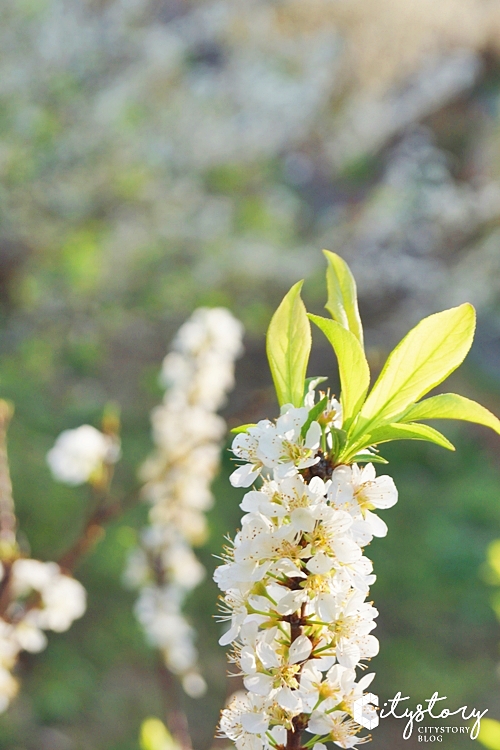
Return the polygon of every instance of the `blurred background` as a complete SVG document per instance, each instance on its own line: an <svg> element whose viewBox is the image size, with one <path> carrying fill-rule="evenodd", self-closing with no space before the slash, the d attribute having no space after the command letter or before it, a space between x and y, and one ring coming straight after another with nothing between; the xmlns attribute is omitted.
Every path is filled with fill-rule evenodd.
<svg viewBox="0 0 500 750"><path fill-rule="evenodd" d="M10 431L11 466L22 535L35 557L54 560L77 536L89 502L85 491L53 484L44 457L60 430L88 422L98 427L104 405L111 400L122 405L123 455L114 485L117 497L135 492L137 467L150 450L149 411L161 398L158 371L174 332L197 305L226 305L245 323L245 354L238 364L236 388L224 413L230 426L277 414L264 349L264 333L272 312L291 283L306 277L304 296L310 310L320 313L325 300L323 246L347 259L357 278L370 361L375 372L400 337L423 316L469 299L479 309L477 340L465 366L446 387L479 400L500 415L500 3L492 0L138 0L3 0L0 10L0 396L14 400L17 412ZM494 611L495 579L485 562L489 543L500 536L499 439L480 427L445 425L444 430L457 446L455 455L431 446L407 443L384 450L400 492L400 503L386 514L390 535L369 547L379 577L372 594L380 611L375 690L385 701L400 690L416 704L438 690L451 709L467 703L500 718L500 626ZM115 523L77 572L89 593L88 613L65 634L53 634L46 652L22 660L22 693L0 720L0 748L7 750L139 750L139 727L146 716L165 716L154 651L148 648L132 613L134 595L120 585L125 559L148 512L140 503ZM194 593L187 608L197 629L209 694L199 701L185 699L196 750L210 749L219 710L228 692L224 650L217 645L216 590L210 580ZM225 533L235 534L241 493L228 487L229 457L225 455L210 521L211 539L199 555L212 571ZM372 748L412 748L418 740L402 741L402 726L385 721L376 732ZM317 337L310 375L327 374L336 389L334 357ZM444 740L455 750L471 742L455 735Z"/></svg>

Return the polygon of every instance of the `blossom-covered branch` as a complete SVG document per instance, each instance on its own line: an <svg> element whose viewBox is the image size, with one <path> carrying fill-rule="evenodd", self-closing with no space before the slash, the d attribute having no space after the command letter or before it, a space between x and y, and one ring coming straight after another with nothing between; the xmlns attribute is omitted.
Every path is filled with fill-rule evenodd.
<svg viewBox="0 0 500 750"><path fill-rule="evenodd" d="M45 562L25 557L17 543L16 534L17 527L6 445L6 432L13 408L4 401L0 401L0 712L4 712L18 691L18 682L13 673L22 650L35 653L43 650L47 644L46 631L62 632L67 630L74 620L82 616L86 608L86 592L82 585L71 576L69 570L63 569L55 562Z"/></svg>
<svg viewBox="0 0 500 750"><path fill-rule="evenodd" d="M242 325L224 308L199 308L180 329L163 364L161 379L166 391L163 403L152 411L152 420L155 451L142 467L141 476L145 483L144 496L150 503L150 525L142 531L141 546L131 554L125 580L141 589L136 607L136 614L146 633L150 643L161 650L167 668L181 679L185 691L194 698L204 693L205 683L198 669L194 631L183 615L182 608L186 597L203 579L206 572L191 548L205 542L207 535L206 511L213 503L210 486L218 468L221 442L226 431L225 421L215 413L223 404L234 380L234 360L241 352Z"/></svg>
<svg viewBox="0 0 500 750"><path fill-rule="evenodd" d="M368 661L378 653L379 644L373 633L377 611L367 597L374 578L372 563L363 551L373 538L387 535L387 526L377 513L396 504L399 495L390 475L376 476L374 462L388 463L379 454L375 445L400 438L425 440L453 449L446 437L418 420L433 418L452 418L478 422L500 432L500 421L483 407L456 394L443 394L419 401L433 387L439 384L461 363L471 345L474 329L474 308L466 304L425 319L395 348L368 396L370 374L363 347L363 333L357 305L355 283L344 261L328 252L328 309L333 319L308 316L300 297L301 283L295 285L282 302L268 327L267 352L281 410L279 419L241 427L231 447L240 465L230 477L233 485L252 489L243 496L241 529L225 552L225 562L215 571L215 579L223 593L223 616L230 624L219 643L233 645L230 657L242 676L246 692L237 693L222 714L219 730L242 750L323 748L328 741L346 749L369 740L362 727L376 725L375 708L364 693L375 674L358 677L356 669L365 669ZM332 344L338 361L341 386L340 401L317 388L325 378L305 379L311 345L309 318L315 322Z"/></svg>

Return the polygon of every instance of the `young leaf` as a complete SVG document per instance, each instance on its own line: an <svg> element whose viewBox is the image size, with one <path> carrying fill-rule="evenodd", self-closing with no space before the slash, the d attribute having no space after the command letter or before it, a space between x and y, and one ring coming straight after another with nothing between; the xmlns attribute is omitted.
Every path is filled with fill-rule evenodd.
<svg viewBox="0 0 500 750"><path fill-rule="evenodd" d="M355 280L348 266L340 256L325 249L323 252L327 260L327 279L328 301L325 306L335 321L355 335L363 347L363 330L358 308L356 285Z"/></svg>
<svg viewBox="0 0 500 750"><path fill-rule="evenodd" d="M271 372L280 406L290 403L297 407L302 407L305 378L311 346L311 331L305 307L300 297L300 292L303 282L301 281L293 286L284 298L272 318L268 329L266 341L266 349Z"/></svg>
<svg viewBox="0 0 500 750"><path fill-rule="evenodd" d="M390 355L381 373L361 410L360 418L357 423L355 433L359 434L378 425L392 421L411 405L440 383L460 365L468 352L472 343L475 325L475 312L473 307L468 303L430 316L424 319L406 335Z"/></svg>
<svg viewBox="0 0 500 750"><path fill-rule="evenodd" d="M446 393L429 398L410 407L398 421L405 422L432 419L454 419L472 422L489 427L500 435L500 420L486 408L474 401L454 393Z"/></svg>
<svg viewBox="0 0 500 750"><path fill-rule="evenodd" d="M315 404L309 412L306 422L303 425L301 429L301 436L305 438L310 427L313 421L317 420L318 416L326 409L328 402L328 397L326 396Z"/></svg>
<svg viewBox="0 0 500 750"><path fill-rule="evenodd" d="M245 433L247 432L249 428L254 427L257 425L254 423L248 423L243 425L242 425L232 428L230 431L231 434L238 434Z"/></svg>
<svg viewBox="0 0 500 750"><path fill-rule="evenodd" d="M493 719L482 718L480 724L480 730L477 738L478 742L489 750L500 750L500 722Z"/></svg>
<svg viewBox="0 0 500 750"><path fill-rule="evenodd" d="M306 378L304 386L304 399L310 391L314 391L317 386L318 385L328 380L328 377L318 376Z"/></svg>
<svg viewBox="0 0 500 750"><path fill-rule="evenodd" d="M349 463L372 463L387 464L390 462L378 454L372 454L367 451L355 455L349 459Z"/></svg>
<svg viewBox="0 0 500 750"><path fill-rule="evenodd" d="M377 428L366 434L356 442L348 444L339 458L339 461L346 462L352 462L352 456L358 453L365 448L383 443L401 439L420 440L431 442L448 449L454 451L455 449L451 442L444 436L436 430L427 425L413 423L407 424L392 423Z"/></svg>
<svg viewBox="0 0 500 750"><path fill-rule="evenodd" d="M346 427L361 408L369 386L370 378L369 368L364 351L355 335L335 321L309 314L309 318L321 329L331 343L336 355L339 368L341 387L341 400L343 412L343 422Z"/></svg>

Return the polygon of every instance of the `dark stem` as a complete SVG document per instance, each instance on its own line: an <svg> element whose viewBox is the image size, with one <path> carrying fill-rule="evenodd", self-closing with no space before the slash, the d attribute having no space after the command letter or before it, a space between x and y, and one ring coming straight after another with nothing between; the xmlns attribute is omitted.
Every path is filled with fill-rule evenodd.
<svg viewBox="0 0 500 750"><path fill-rule="evenodd" d="M305 728L305 725L303 715L298 715L292 721L293 729L287 731L287 740L285 750L301 750L301 743L302 733ZM291 644L302 634L302 629L305 619L305 604L302 604L300 612L292 614L289 619L291 635Z"/></svg>
<svg viewBox="0 0 500 750"><path fill-rule="evenodd" d="M302 732L299 728L295 726L295 719L293 720L294 726L294 730L287 730L287 737L286 750L300 750L301 746L301 736Z"/></svg>
<svg viewBox="0 0 500 750"><path fill-rule="evenodd" d="M8 425L12 416L13 409L6 401L0 400L0 539L2 550L6 552L9 547L14 551L16 547L16 527L17 527L8 459L6 437Z"/></svg>
<svg viewBox="0 0 500 750"><path fill-rule="evenodd" d="M7 449L7 429L13 413L13 407L6 401L0 399L0 557L3 567L3 575L0 584L0 616L4 615L11 601L12 563L17 556L17 547L16 536L17 522L13 497Z"/></svg>
<svg viewBox="0 0 500 750"><path fill-rule="evenodd" d="M62 556L58 561L61 568L71 574L79 564L81 560L105 535L105 524L121 516L137 502L138 492L134 489L121 501L110 502L110 487L113 476L114 466L109 463L106 467L106 476L101 486L93 488L94 496L94 509L90 513L79 537L70 548Z"/></svg>
<svg viewBox="0 0 500 750"><path fill-rule="evenodd" d="M104 524L114 518L118 517L121 513L122 509L118 503L110 506L105 506L99 505L89 517L81 534L70 549L65 552L58 562L61 568L68 572L73 572L78 565L82 557L99 541L105 536Z"/></svg>
<svg viewBox="0 0 500 750"><path fill-rule="evenodd" d="M166 723L172 735L180 745L183 750L192 750L192 744L186 716L181 704L180 695L180 687L177 678L171 673L162 660L160 655L158 667L159 680L165 699L165 705Z"/></svg>
<svg viewBox="0 0 500 750"><path fill-rule="evenodd" d="M179 743L184 750L192 750L192 745L187 718L182 706L181 697L182 693L178 678L173 675L162 659L161 653L158 671L160 685L166 699L165 704L166 722L169 729L174 737ZM163 564L160 555L147 554L156 585L160 587L164 586L166 582L166 576Z"/></svg>

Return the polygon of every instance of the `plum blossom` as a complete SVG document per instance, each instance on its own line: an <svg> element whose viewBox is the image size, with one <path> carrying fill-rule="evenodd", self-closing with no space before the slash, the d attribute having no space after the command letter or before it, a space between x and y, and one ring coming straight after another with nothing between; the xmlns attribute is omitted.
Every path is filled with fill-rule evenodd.
<svg viewBox="0 0 500 750"><path fill-rule="evenodd" d="M10 702L17 694L18 684L12 672L22 651L34 653L42 651L47 646L47 639L44 631L50 630L60 632L67 630L73 622L84 614L86 607L86 591L80 583L62 571L56 562L43 562L33 559L19 558L2 567L2 581L6 575L9 579L10 601L0 620L0 713L6 710Z"/></svg>
<svg viewBox="0 0 500 750"><path fill-rule="evenodd" d="M312 466L320 460L314 455L320 444L321 430L319 423L313 420L307 430L305 437L301 436L302 428L308 417L309 411L306 407L295 408L291 405L285 405L282 410L282 414L274 424L267 420L263 420L243 434L237 435L232 446L234 456L247 462L235 469L230 478L231 484L236 487L249 487L265 469L274 469L278 477L292 476L298 470Z"/></svg>
<svg viewBox="0 0 500 750"><path fill-rule="evenodd" d="M309 391L301 408L286 405L277 421L263 420L235 437L232 451L241 464L231 476L231 484L248 488L240 504L243 514L240 530L226 549L223 562L213 576L223 594L220 619L228 624L220 639L221 645L233 644L230 657L240 671L246 692L237 694L221 714L220 733L234 742L239 750L266 750L274 744L286 746L287 732L309 732L316 736L315 750L324 750L326 741L343 748L352 748L370 739L354 719L354 701L361 697L375 675L357 675L379 651L378 639L372 634L378 612L367 598L375 578L371 561L364 555L364 549L386 524L372 511L386 509L397 503L397 491L390 476L377 477L373 466L335 466L336 431L342 428L341 404L328 396L325 409L313 421L309 416L315 400Z"/></svg>
<svg viewBox="0 0 500 750"><path fill-rule="evenodd" d="M207 536L207 523L205 513L212 505L213 501L210 485L218 469L221 442L226 432L226 423L216 412L224 403L234 381L234 360L242 351L242 325L224 308L199 308L180 328L173 341L172 348L163 361L160 382L166 389L163 401L151 414L154 451L141 468L144 499L150 504L149 524L141 533L139 546L131 552L124 576L127 584L140 590L134 611L150 644L161 652L168 669L180 677L184 689L191 697L200 697L207 687L197 667L198 656L195 644L195 632L182 612L186 597L205 578L205 570L192 548L203 543Z"/></svg>
<svg viewBox="0 0 500 750"><path fill-rule="evenodd" d="M378 509L386 509L395 505L398 499L398 493L392 478L387 475L376 477L374 465L369 463L362 468L355 464L351 466L340 466L333 472L331 485L329 491L330 502L336 507L346 509L352 516L360 521L364 520L372 535L380 538L387 534L387 525L371 510Z"/></svg>
<svg viewBox="0 0 500 750"><path fill-rule="evenodd" d="M75 429L63 431L57 439L53 447L47 454L47 462L55 480L73 486L84 484L100 474L104 463L113 463L118 460L120 453L119 446L116 439L104 434L90 425L82 425Z"/></svg>

